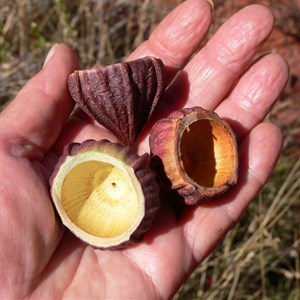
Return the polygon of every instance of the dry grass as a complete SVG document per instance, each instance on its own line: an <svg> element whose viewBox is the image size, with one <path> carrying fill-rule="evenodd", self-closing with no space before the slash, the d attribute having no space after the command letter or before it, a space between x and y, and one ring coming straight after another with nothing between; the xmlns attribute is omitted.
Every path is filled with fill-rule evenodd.
<svg viewBox="0 0 300 300"><path fill-rule="evenodd" d="M171 9L171 5L163 1L129 1L125 0L111 1L102 0L96 1L89 0L75 1L58 0L54 1L48 0L44 1L32 0L28 1L24 0L10 1L0 0L0 60L1 64L0 71L0 105L14 97L16 93L32 75L38 71L49 48L56 42L66 42L77 52L82 68L100 64L110 64L123 59L146 38L163 16ZM173 5L180 1L172 0Z"/></svg>
<svg viewBox="0 0 300 300"><path fill-rule="evenodd" d="M194 273L174 298L182 299L300 299L300 178L299 141L300 133L300 118L296 115L290 122L282 124L278 116L283 115L285 120L290 109L298 108L295 99L299 100L294 88L300 82L300 63L297 57L293 61L292 77L284 97L274 109L268 118L280 125L285 135L285 150L271 179L237 227L231 231L219 247ZM64 41L76 50L83 68L98 64L109 64L123 59L146 38L158 22L180 1L172 0L167 1L157 0L134 1L122 0L111 1L103 0L96 1L90 0L58 0L54 1L22 0L10 1L0 0L0 105L4 105L10 100L32 75L40 69L47 51L53 43ZM275 15L279 18L277 22L277 30L283 32L284 44L290 51L295 50L293 41L299 42L299 12L295 1L278 1L273 2ZM211 33L239 6L243 6L247 1L216 1L215 22ZM268 48L280 52L276 41ZM263 1L269 3L273 1Z"/></svg>

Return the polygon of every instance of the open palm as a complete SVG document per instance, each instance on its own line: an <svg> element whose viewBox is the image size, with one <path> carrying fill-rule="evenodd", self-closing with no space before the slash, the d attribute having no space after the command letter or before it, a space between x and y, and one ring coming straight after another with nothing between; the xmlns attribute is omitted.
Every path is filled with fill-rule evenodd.
<svg viewBox="0 0 300 300"><path fill-rule="evenodd" d="M249 6L239 12L226 22L206 45L194 55L210 25L211 19L211 8L206 1L187 0L166 17L153 33L128 59L134 59L148 55L160 57L167 67L167 78L170 83L177 71L183 70L168 90L157 112L161 115L183 106L199 106L215 111L232 125L238 137L240 158L239 183L221 198L209 203L202 203L194 207L176 209L171 205L172 199L162 199L162 208L142 243L123 250L113 251L96 250L84 244L63 228L56 215L49 196L48 178L64 145L72 141L82 141L89 138L116 140L111 134L78 111L70 117L74 104L67 91L67 79L69 74L78 67L76 57L66 45L56 45L42 70L30 80L0 116L0 263L0 296L7 299L32 297L37 299L80 298L109 298L113 299L170 298L194 269L206 257L237 222L253 198L263 186L272 171L281 150L281 136L277 127L261 122L282 91L288 76L288 69L283 59L275 54L264 55L252 63L257 52L272 30L274 16L263 6ZM139 144L139 152L149 151L147 137Z"/></svg>

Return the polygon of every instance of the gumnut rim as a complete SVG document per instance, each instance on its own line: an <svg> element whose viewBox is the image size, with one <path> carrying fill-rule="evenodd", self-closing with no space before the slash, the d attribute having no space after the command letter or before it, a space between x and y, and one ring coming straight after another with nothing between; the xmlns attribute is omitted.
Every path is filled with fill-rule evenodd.
<svg viewBox="0 0 300 300"><path fill-rule="evenodd" d="M126 247L131 243L137 243L141 241L145 232L150 228L152 222L160 207L159 194L159 188L155 178L155 174L149 167L149 155L145 154L139 157L130 147L125 147L118 143L113 143L106 140L94 141L96 140L87 140L82 143L71 143L64 148L64 153L60 158L50 179L51 194L54 204L63 224L76 236L84 242L98 249L118 249ZM121 200L128 206L129 199L134 198L137 203L134 206L137 213L130 217L136 218L126 231L120 235L99 237L85 231L74 223L78 222L70 219L69 214L77 217L81 211L76 208L76 202L68 205L67 199L63 204L62 195L64 193L66 199L73 197L82 205L77 195L85 192L84 188L74 187L68 191L65 186L66 193L62 191L69 175L69 181L75 185L80 186L80 184L86 174L80 175L85 172L90 172L83 169L76 171L76 177L71 175L74 170L83 163L92 163L97 161L102 164L111 165L115 168L118 173L113 179L119 180L123 175L127 184L127 178L132 184L130 192L130 198L122 195L122 179L120 184L114 182L110 183L114 188L119 186L121 196ZM124 225L105 224L107 218L109 223L112 218L108 213L101 219L105 218L103 227L109 231L112 226L118 229ZM93 218L101 218L101 212L93 213L96 208L95 203L92 203L92 207L88 213L94 216L83 219L92 222ZM100 225L87 225L94 230L101 231L101 234L108 235ZM121 213L117 211L116 216L117 222L124 217ZM97 170L90 176L97 178ZM103 182L108 182L107 175ZM109 184L100 182L103 186Z"/></svg>
<svg viewBox="0 0 300 300"><path fill-rule="evenodd" d="M238 177L238 151L236 137L232 129L229 124L215 113L204 109L200 107L192 107L175 111L167 117L157 121L151 129L149 142L152 159L152 165L158 175L160 185L177 191L179 195L183 197L184 202L189 205L193 205L202 200L209 200L222 194L230 187L236 184Z"/></svg>

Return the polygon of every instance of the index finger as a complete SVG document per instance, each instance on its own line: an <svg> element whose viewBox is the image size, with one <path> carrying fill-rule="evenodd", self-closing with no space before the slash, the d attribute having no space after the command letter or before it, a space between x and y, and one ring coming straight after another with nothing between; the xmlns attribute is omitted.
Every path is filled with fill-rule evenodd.
<svg viewBox="0 0 300 300"><path fill-rule="evenodd" d="M159 57L164 63L166 67L167 77L167 81L170 82L177 71L179 69L185 64L192 54L196 51L209 28L211 21L211 4L204 0L189 0L184 2L176 8L168 15L164 19L156 28L148 39L139 46L128 58L128 60L132 60L146 56L150 56Z"/></svg>

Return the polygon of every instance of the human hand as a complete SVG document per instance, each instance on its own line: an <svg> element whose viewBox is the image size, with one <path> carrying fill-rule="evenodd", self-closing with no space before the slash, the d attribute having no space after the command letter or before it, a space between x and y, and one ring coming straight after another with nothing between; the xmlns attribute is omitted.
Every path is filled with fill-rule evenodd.
<svg viewBox="0 0 300 300"><path fill-rule="evenodd" d="M263 6L248 6L225 23L201 51L194 55L211 22L211 11L208 2L189 0L183 3L162 22L153 33L128 59L134 59L148 55L160 57L167 67L167 78L170 83L178 68L184 70L166 93L157 112L161 115L183 106L198 106L215 111L231 124L238 137L240 158L239 182L219 199L192 207L187 207L178 216L170 202L162 200L162 208L149 231L141 244L117 251L98 251L82 243L62 227L56 217L49 196L48 179L59 154L66 143L73 141L79 142L89 138L116 140L112 135L79 112L69 118L74 106L67 89L67 77L78 65L73 52L64 45L55 46L43 69L30 80L0 116L0 188L1 192L0 229L0 298L22 298L29 297L41 299L72 298L137 298L171 298L190 273L209 255L230 229L236 224L251 201L265 183L273 169L281 150L281 134L275 126L262 121L282 91L288 76L288 67L280 56L271 53L253 62L255 55L272 30L274 16ZM139 145L139 152L149 151L147 137ZM193 54L192 59L184 65Z"/></svg>

